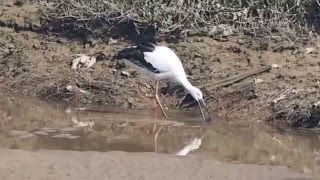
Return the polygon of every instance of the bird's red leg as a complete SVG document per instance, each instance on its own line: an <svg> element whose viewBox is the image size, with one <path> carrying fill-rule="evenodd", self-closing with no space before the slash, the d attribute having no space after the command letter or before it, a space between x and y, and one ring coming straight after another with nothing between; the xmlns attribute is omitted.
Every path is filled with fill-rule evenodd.
<svg viewBox="0 0 320 180"><path fill-rule="evenodd" d="M156 112L157 106L156 102L153 98L153 102L152 100L153 104L154 117L152 118L156 119L157 111Z"/></svg>
<svg viewBox="0 0 320 180"><path fill-rule="evenodd" d="M169 118L166 114L160 101L158 95L158 91L159 81L157 81L156 86L156 92L155 97L162 111L162 112L166 119L170 119Z"/></svg>

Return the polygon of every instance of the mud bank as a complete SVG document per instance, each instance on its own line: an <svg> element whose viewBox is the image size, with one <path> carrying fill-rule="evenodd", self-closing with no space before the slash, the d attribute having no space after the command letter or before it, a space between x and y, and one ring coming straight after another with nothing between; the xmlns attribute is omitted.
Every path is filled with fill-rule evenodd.
<svg viewBox="0 0 320 180"><path fill-rule="evenodd" d="M222 163L213 159L208 159L194 156L187 159L170 156L151 153L135 153L113 152L106 153L92 152L51 151L42 150L33 152L18 150L8 150L0 149L0 151L3 157L0 163L0 174L3 178L8 180L19 179L30 179L34 180L39 179L104 179L110 179L114 180L121 179L177 179L225 179L254 180L259 179L263 180L306 179L312 179L309 175L293 172L282 166L255 165L243 164L232 164Z"/></svg>
<svg viewBox="0 0 320 180"><path fill-rule="evenodd" d="M204 37L189 37L186 41L175 44L162 43L174 49L181 59L192 83L201 87L205 93L206 100L213 113L230 120L259 121L268 121L278 125L313 128L318 126L319 118L320 84L319 86L320 72L319 49L307 40L294 45L288 43L270 44L266 42L258 42L246 36L237 35L221 40ZM134 68L112 58L118 51L129 44L122 39L117 39L116 43L108 44L104 42L96 43L94 47L82 42L52 33L47 34L36 30L36 28L26 27L25 18L32 20L35 27L39 22L37 15L37 6L25 3L21 6L14 5L12 1L1 1L0 8L3 13L0 18L1 23L0 32L0 84L12 90L47 100L62 101L72 104L82 105L95 104L125 108L146 109L150 100L149 95L153 94L154 84L148 80ZM162 89L163 104L170 109L176 108L185 93L181 87L163 82L161 85ZM71 70L70 64L76 54L83 54L92 55L101 51L107 57L87 69ZM311 53L306 53L308 48L314 48ZM258 73L261 68L268 69ZM269 68L272 64L273 68Z"/></svg>

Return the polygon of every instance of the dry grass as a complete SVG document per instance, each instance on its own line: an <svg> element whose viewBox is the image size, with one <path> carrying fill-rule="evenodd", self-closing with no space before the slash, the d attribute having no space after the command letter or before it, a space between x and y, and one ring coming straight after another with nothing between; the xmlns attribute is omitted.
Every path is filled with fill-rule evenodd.
<svg viewBox="0 0 320 180"><path fill-rule="evenodd" d="M296 41L297 34L310 36L319 26L318 16L320 9L319 3L315 0L308 0L304 1L298 0L269 0L265 1L261 0L253 0L249 1L241 0L174 0L173 1L163 0L158 1L152 0L112 0L108 1L96 0L53 0L49 2L40 1L40 10L42 21L42 26L52 30L66 33L75 31L100 36L113 30L124 26L118 26L129 21L134 21L138 27L144 27L151 23L156 22L159 26L159 33L168 33L178 35L196 34L207 35L222 35L227 31L241 31L256 37L262 36L270 39Z"/></svg>

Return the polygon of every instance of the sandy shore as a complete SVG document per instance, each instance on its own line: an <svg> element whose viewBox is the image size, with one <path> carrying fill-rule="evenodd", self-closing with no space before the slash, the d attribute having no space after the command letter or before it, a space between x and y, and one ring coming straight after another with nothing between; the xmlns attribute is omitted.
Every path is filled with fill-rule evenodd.
<svg viewBox="0 0 320 180"><path fill-rule="evenodd" d="M307 174L303 174L289 170L287 167L281 166L258 165L242 164L222 163L213 159L197 156L190 156L187 158L176 157L169 155L150 153L136 153L114 152L101 153L99 152L81 152L53 150L42 150L33 152L20 150L14 150L0 149L1 158L0 165L0 176L5 180L22 180L26 179L37 180L75 179L79 180L102 179L116 180L125 179L150 179L154 180L175 179L179 180L196 179L225 179L232 180L236 179L241 180L271 180L308 179L313 179Z"/></svg>

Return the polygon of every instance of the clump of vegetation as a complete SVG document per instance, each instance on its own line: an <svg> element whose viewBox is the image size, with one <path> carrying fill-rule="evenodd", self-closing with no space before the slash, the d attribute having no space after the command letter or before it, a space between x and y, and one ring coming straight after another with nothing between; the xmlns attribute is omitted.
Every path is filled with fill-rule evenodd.
<svg viewBox="0 0 320 180"><path fill-rule="evenodd" d="M52 30L66 33L77 32L98 36L110 32L118 32L124 28L123 24L129 21L133 21L139 27L145 27L151 23L157 23L159 27L159 32L173 34L180 36L189 34L212 35L224 35L223 31L232 29L232 32L237 31L241 31L255 37L272 35L277 34L277 38L288 39L286 40L295 41L297 33L303 35L308 35L312 32L319 30L320 18L320 8L318 0L175 0L171 1L167 0L111 0L107 1L99 0L51 0L45 3L41 3L40 13L43 27Z"/></svg>

